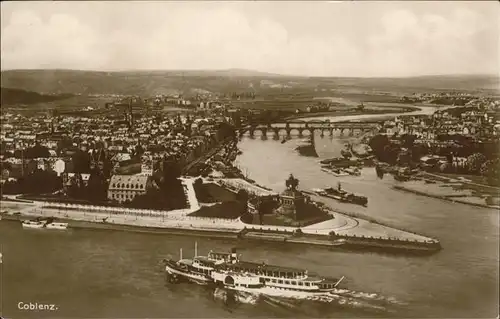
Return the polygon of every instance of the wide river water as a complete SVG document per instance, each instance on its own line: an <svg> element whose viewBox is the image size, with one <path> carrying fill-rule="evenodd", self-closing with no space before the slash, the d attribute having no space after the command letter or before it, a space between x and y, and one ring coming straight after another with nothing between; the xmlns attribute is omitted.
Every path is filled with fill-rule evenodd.
<svg viewBox="0 0 500 319"><path fill-rule="evenodd" d="M382 317L401 318L405 317L448 318L494 317L498 315L498 268L499 220L498 211L457 204L397 191L390 188L395 182L390 176L378 179L373 168L364 168L362 176L337 178L320 171L319 159L338 156L344 142L353 137L329 136L316 136L313 143L320 158L299 156L295 149L303 140L293 139L282 145L279 140L244 137L239 145L243 153L237 160L239 166L253 179L278 191L285 189L284 181L291 172L300 180L300 189L333 185L340 181L345 189L369 196L368 208L330 202L331 206L344 210L361 212L391 224L439 239L444 249L433 255L419 257L338 251L323 248L272 244L259 244L202 238L107 231L78 230L59 232L22 230L18 223L0 221L0 242L3 255L0 280L0 312L6 318L147 318L226 317L237 318L260 317ZM177 257L182 246L185 257L193 254L195 240L200 254L216 249L226 251L237 245L244 259L304 268L326 276L346 276L346 288L328 300L287 301L283 304L261 299L230 305L222 301L221 294L195 285L166 285L159 262L167 256ZM56 304L56 311L27 311L18 309L19 302Z"/></svg>

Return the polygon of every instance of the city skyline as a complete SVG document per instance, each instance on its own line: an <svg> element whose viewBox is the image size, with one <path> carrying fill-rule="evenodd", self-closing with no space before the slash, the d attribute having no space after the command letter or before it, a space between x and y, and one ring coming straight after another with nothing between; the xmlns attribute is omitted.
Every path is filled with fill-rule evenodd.
<svg viewBox="0 0 500 319"><path fill-rule="evenodd" d="M498 61L500 24L496 2L449 2L439 3L417 2L210 2L21 2L3 3L1 27L2 32L1 45L2 69L70 69L104 71L143 70L210 70L243 69L284 75L340 77L403 77L429 75L482 74L498 75L500 70Z"/></svg>

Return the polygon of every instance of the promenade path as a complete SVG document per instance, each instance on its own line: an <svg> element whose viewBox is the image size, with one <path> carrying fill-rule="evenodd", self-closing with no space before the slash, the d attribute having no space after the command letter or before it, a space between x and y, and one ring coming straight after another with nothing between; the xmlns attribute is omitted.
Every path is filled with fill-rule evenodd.
<svg viewBox="0 0 500 319"><path fill-rule="evenodd" d="M195 180L194 178L188 178L180 177L181 183L182 183L186 190L186 195L187 197L190 210L193 212L199 209L200 209L200 204L196 196L196 192L195 192L193 184Z"/></svg>
<svg viewBox="0 0 500 319"><path fill-rule="evenodd" d="M240 219L232 220L228 219L186 216L193 211L189 209L163 212L156 212L144 210L129 210L129 213L125 214L126 209L98 210L98 207L92 207L80 205L69 205L39 202L27 203L2 201L2 210L7 210L12 213L19 212L24 215L60 218L91 222L122 225L164 228L171 228L212 231L231 231L238 232L244 229L259 231L277 231L293 233L298 228L294 227L244 224ZM336 234L360 237L364 236L376 238L425 241L432 240L429 238L375 223L355 217L351 217L337 212L332 211L333 219L301 228L302 233L327 236L333 230Z"/></svg>

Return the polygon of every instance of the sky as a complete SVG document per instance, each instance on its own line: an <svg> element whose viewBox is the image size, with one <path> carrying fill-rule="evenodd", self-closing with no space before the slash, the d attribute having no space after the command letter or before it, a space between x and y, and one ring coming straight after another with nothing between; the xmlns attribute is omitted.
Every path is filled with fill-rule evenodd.
<svg viewBox="0 0 500 319"><path fill-rule="evenodd" d="M71 69L113 71L126 70L206 70L239 68L281 74L313 76L398 77L440 74L500 74L500 5L495 1L445 1L441 2L409 1L362 1L274 2L252 1L229 2L163 1L63 2L2 1L1 6L1 69Z"/></svg>

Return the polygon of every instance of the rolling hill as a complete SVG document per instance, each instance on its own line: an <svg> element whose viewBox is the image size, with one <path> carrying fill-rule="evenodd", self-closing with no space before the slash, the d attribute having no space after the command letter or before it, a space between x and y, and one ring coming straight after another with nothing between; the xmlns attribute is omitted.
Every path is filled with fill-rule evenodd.
<svg viewBox="0 0 500 319"><path fill-rule="evenodd" d="M67 99L73 96L72 94L54 94L46 95L20 89L6 88L2 87L0 95L1 101L1 105L11 105L16 104L27 105L32 104L43 103Z"/></svg>
<svg viewBox="0 0 500 319"><path fill-rule="evenodd" d="M317 89L327 91L368 93L383 92L397 95L425 91L429 92L454 90L471 92L480 91L491 94L499 94L500 82L498 77L485 75L457 76L427 76L403 78L347 78L325 77L306 77L288 76L238 69L229 70L197 71L184 71L180 70L166 71L135 71L109 72L66 70L10 70L1 72L1 79L2 87L14 88L29 91L40 92L44 94L116 94L149 96L157 94L166 94L170 92L182 92L187 95L201 91L216 92L231 92L254 91L264 95L274 92L282 92L281 94L292 95L298 92L313 94Z"/></svg>

